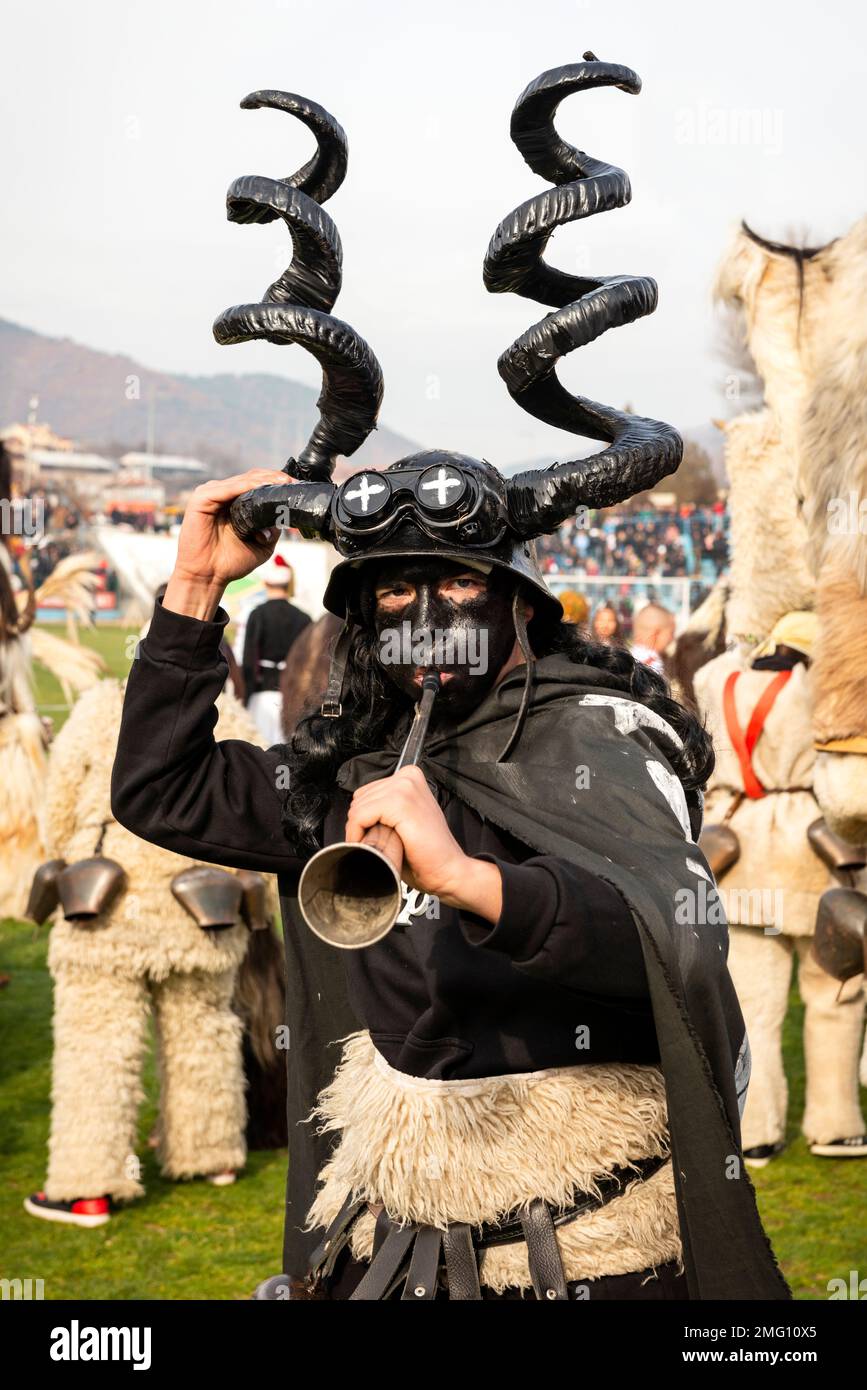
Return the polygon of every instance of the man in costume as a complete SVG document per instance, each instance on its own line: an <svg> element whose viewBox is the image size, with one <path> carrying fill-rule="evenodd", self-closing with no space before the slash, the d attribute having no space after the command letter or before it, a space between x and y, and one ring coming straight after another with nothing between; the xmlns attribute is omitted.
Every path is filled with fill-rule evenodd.
<svg viewBox="0 0 867 1390"><path fill-rule="evenodd" d="M254 907L265 902L266 884L198 864L193 856L179 857L128 833L110 814L110 782L124 700L121 682L104 678L78 700L52 747L45 790L45 820L50 869L66 865L50 895L50 877L38 874L29 909L40 922L55 911L47 955L54 995L51 1135L45 1187L24 1200L29 1214L51 1222L95 1228L111 1220L112 1207L144 1195L136 1142L151 1016L158 1044L159 1114L154 1142L162 1173L171 1180L204 1177L217 1186L229 1185L246 1162L245 1072L242 1063L242 1023L234 997L251 940L258 955L269 928L266 914ZM217 692L213 709L219 739L257 739L256 728L232 694ZM256 982L246 976L244 1002L259 1003L252 995ZM244 1010L251 1039L255 1037L251 1008Z"/></svg>
<svg viewBox="0 0 867 1390"><path fill-rule="evenodd" d="M820 818L857 847L866 780L856 739L848 740L867 710L867 692L859 671L864 605L856 580L857 561L863 563L864 539L834 536L829 498L857 481L862 455L863 350L863 293L867 223L822 248L797 248L767 241L742 223L731 240L717 272L716 293L742 324L743 340L763 385L764 404L724 424L732 548L731 574L723 595L726 648L694 674L697 704L713 735L718 759L708 790L705 827L723 823L725 865L717 871L732 928L729 963L751 1039L753 1082L742 1122L748 1161L765 1164L785 1146L787 1092L781 1044L793 955L799 955L798 985L805 1005L804 1046L808 1082L802 1128L814 1156L864 1158L867 1148L857 1075L865 1005L862 947L842 974L821 948L827 911L839 898L838 883L849 882L850 932L867 919L867 899L855 892L860 877L839 878L840 856L864 864L864 850L832 845Z"/></svg>
<svg viewBox="0 0 867 1390"><path fill-rule="evenodd" d="M818 629L815 613L795 610L778 619L767 638L748 653L736 650L724 653L695 673L695 691L718 757L707 789L706 822L726 825L738 839L738 857L719 875L730 929L729 968L748 1027L754 1069L742 1123L746 1162L763 1167L785 1148L788 1095L781 1038L789 999L793 955L798 958L798 988L805 1007L804 1040L807 1097L801 1128L816 1157L867 1157L867 1137L859 1104L858 1069L864 1018L863 974L842 983L822 968L812 948L821 894L834 887L834 875L813 848L808 833L822 816L813 789L815 754L811 734L813 695L809 668Z"/></svg>
<svg viewBox="0 0 867 1390"><path fill-rule="evenodd" d="M500 359L513 398L542 419L608 443L596 456L505 480L489 463L434 450L331 484L337 454L352 454L375 423L383 385L369 345L329 313L340 285L340 242L321 206L345 173L345 135L325 111L289 93L258 92L242 104L290 110L317 133L318 154L289 180L237 179L227 201L236 222L286 219L296 259L261 303L230 308L214 324L217 341L302 342L324 366L320 421L285 481L259 471L197 489L184 520L176 569L130 679L113 783L114 814L134 832L180 852L279 874L289 971L290 1164L284 1270L261 1295L347 1298L723 1298L786 1299L788 1290L763 1231L740 1154L739 1117L749 1075L749 1048L725 961L728 938L698 838L711 745L695 719L668 697L663 680L621 651L592 644L563 617L537 566L533 542L583 506L607 506L655 484L679 465L682 441L670 427L568 395L554 374L558 358L613 326L653 312L657 286L643 277L577 278L551 269L541 258L555 226L629 201L627 176L561 142L552 121L564 95L601 84L638 92L635 73L587 54L583 62L542 74L518 99L511 134L533 170L559 186L530 200L497 228L485 262L485 283L555 307ZM281 524L330 540L341 554L323 601L342 621L325 694L286 745L214 744L212 704L222 679L223 587L263 561ZM373 825L393 827L402 843L401 879L416 903L376 945L340 953L310 934L298 905L298 876L320 845L359 841ZM441 688L420 766L395 770L428 665L440 670ZM688 928L675 919L684 894L695 906ZM298 1126L316 1106L319 1126Z"/></svg>

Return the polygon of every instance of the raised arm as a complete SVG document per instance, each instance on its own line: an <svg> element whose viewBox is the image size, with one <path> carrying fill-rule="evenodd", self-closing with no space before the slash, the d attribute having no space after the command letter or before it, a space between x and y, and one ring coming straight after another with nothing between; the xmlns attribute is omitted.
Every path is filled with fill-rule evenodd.
<svg viewBox="0 0 867 1390"><path fill-rule="evenodd" d="M262 469L196 488L186 513L179 543L177 564L162 602L157 602L148 636L141 644L128 681L112 782L112 813L130 831L169 850L204 861L271 872L286 872L295 864L281 827L280 752L237 740L214 741L215 704L228 672L219 648L229 616L218 606L226 583L256 568L272 552L277 537L265 534L244 545L229 528L225 510L231 499L252 488L284 477Z"/></svg>

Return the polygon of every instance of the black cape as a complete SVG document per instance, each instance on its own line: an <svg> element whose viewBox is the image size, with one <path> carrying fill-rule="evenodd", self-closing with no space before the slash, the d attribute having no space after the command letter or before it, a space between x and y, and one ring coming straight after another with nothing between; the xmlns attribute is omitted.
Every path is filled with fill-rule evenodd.
<svg viewBox="0 0 867 1390"><path fill-rule="evenodd" d="M666 756L675 735L665 721L612 686L611 674L552 655L536 661L533 699L521 737L508 762L496 763L518 713L525 668L511 671L460 725L430 731L421 770L483 816L538 852L565 858L612 884L629 906L640 934L667 1093L676 1196L690 1298L780 1300L792 1297L762 1226L741 1149L740 1118L751 1067L745 1026L727 967L728 929L709 866L696 843L700 827L700 797L689 804ZM400 722L382 752L360 755L342 766L337 782L349 791L392 770L408 724Z"/></svg>

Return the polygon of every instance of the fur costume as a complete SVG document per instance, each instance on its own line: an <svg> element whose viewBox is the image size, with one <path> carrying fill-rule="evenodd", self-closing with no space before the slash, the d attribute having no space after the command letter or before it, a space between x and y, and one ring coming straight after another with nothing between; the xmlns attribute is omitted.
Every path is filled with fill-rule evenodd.
<svg viewBox="0 0 867 1390"><path fill-rule="evenodd" d="M822 560L816 577L815 502L803 497L804 405L823 358L834 273L822 262L823 252L788 253L741 229L718 272L717 294L744 309L747 344L765 383L766 406L725 426L733 550L726 624L732 649L710 662L695 674L696 698L714 739L717 761L706 801L707 824L724 821L739 839L740 856L721 878L720 887L731 924L730 965L750 1036L755 1077L744 1115L745 1148L776 1143L784 1137L786 1092L781 1059L782 1029L793 953L801 959L802 997L806 1006L807 1102L803 1125L809 1141L821 1143L865 1133L857 1095L857 1063L864 1012L863 975L848 983L845 1001L837 984L806 955L821 894L836 882L807 840L807 828L823 815L839 830L846 818L841 804L830 806L814 744L819 706L828 704L828 651L833 646L836 666L855 635L851 608L829 593L829 561ZM787 611L818 608L821 623L815 665L796 664L768 714L750 760L766 796L745 796L744 775L724 717L724 692L731 673L741 673L733 696L738 724L743 731L773 675L750 664L759 646ZM858 671L859 657L854 649L849 665ZM846 772L862 760L849 758Z"/></svg>
<svg viewBox="0 0 867 1390"><path fill-rule="evenodd" d="M736 797L744 791L741 769L723 718L723 691L731 672L741 672L734 694L739 723L744 728L770 678L768 672L751 670L737 653L727 652L700 668L695 677L696 698L714 741L717 762L706 793L705 816L707 824L720 823L731 812L728 823L740 841L740 856L720 881L729 922L774 928L788 935L813 935L818 897L834 883L831 874L807 842L807 827L821 815L812 790L815 755L811 740L812 696L811 673L802 665L796 666L769 713L751 760L757 777L769 794L760 800L742 799L733 810Z"/></svg>
<svg viewBox="0 0 867 1390"><path fill-rule="evenodd" d="M664 1081L659 1067L632 1065L590 1066L493 1077L463 1082L410 1077L389 1066L365 1032L348 1039L334 1081L320 1096L315 1117L326 1130L339 1130L342 1139L321 1175L322 1185L308 1215L309 1227L328 1227L349 1191L373 1203L381 1201L396 1218L446 1228L449 1221L494 1222L523 1202L542 1195L556 1209L566 1209L574 1190L597 1191L599 1179L634 1158L669 1153ZM617 1202L562 1226L559 1239L567 1280L593 1279L679 1260L682 1255L671 1166L667 1164L649 1180L632 1184ZM500 1292L508 1287L532 1289L525 1241L485 1251L480 1267L481 1283ZM352 1245L356 1258L371 1258L374 1220L369 1212L355 1225Z"/></svg>
<svg viewBox="0 0 867 1390"><path fill-rule="evenodd" d="M799 250L764 241L743 228L736 236L719 273L717 288L721 298L744 309L748 345L764 382L766 401L776 420L781 442L789 460L806 534L806 555L816 583L815 606L823 619L815 662L814 736L819 750L816 787L823 813L833 829L853 843L867 842L867 687L863 635L867 618L867 326L867 218L863 218L846 234L822 247Z"/></svg>
<svg viewBox="0 0 867 1390"><path fill-rule="evenodd" d="M816 963L809 936L766 935L754 926L731 925L729 967L748 1024L753 1063L750 1091L743 1119L744 1149L783 1142L786 1138L788 1090L780 1040L790 996L793 957L798 956L798 989L805 1008L803 1039L807 1083L805 1108L801 1128L808 1143L826 1144L843 1137L860 1135L865 1131L858 1098L858 1063L865 1008L860 976L842 986Z"/></svg>
<svg viewBox="0 0 867 1390"><path fill-rule="evenodd" d="M147 1046L149 1017L152 1013L157 1034L160 1093L157 1153L165 1175L180 1178L241 1168L246 1160L244 1081L241 1059L241 1021L231 1006L235 980L247 948L248 930L242 922L222 931L203 931L171 894L171 879L196 863L158 848L129 833L110 816L110 780L123 702L122 684L107 678L80 698L52 747L45 818L51 854L72 863L92 856L102 834L101 852L124 866L128 887L98 919L83 926L65 921L59 908L51 934L48 961L55 985L53 1103L46 1196L55 1201L102 1195L126 1200L143 1194L135 1152L142 1067ZM217 737L257 737L247 715L232 695L221 696Z"/></svg>
<svg viewBox="0 0 867 1390"><path fill-rule="evenodd" d="M793 463L782 442L776 417L770 409L741 416L724 425L726 466L729 484L731 566L725 614L726 634L747 650L763 639L786 612L814 607L815 582L808 568L806 556L807 532L796 497Z"/></svg>
<svg viewBox="0 0 867 1390"><path fill-rule="evenodd" d="M103 664L97 653L34 627L33 621L38 605L50 598L68 608L73 621L89 621L89 597L96 580L91 571L94 555L69 556L56 566L39 590L28 589L16 595L12 592L9 555L0 536L0 763L4 774L0 792L0 919L22 915L34 870L45 857L45 829L43 821L46 769L46 731L36 709L32 686L34 657L40 660L59 680L68 700L72 692L86 690L97 681Z"/></svg>
<svg viewBox="0 0 867 1390"><path fill-rule="evenodd" d="M543 259L557 227L629 202L629 178L560 139L553 120L565 96L603 86L638 93L638 74L585 53L583 61L540 74L517 99L510 130L520 154L547 186L503 219L489 243L482 275L491 293L519 292L546 310L499 358L509 394L535 418L605 444L595 454L506 477L489 461L435 448L336 481L337 457L351 455L375 426L384 383L370 345L331 313L342 279L339 235L322 207L346 174L346 135L327 111L294 93L255 91L241 105L286 110L314 130L317 153L286 179L244 175L229 186L227 216L240 225L285 220L294 260L258 302L231 306L213 324L217 342L300 343L323 367L318 420L307 444L286 466L287 481L236 496L226 511L240 539L287 524L331 542L340 553L322 602L341 622L323 698L287 749L212 743L212 703L223 672L215 656L228 615L210 605L206 619L160 603L127 688L112 803L124 825L161 845L279 874L288 955L299 962L291 999L290 1115L306 1119L319 1093L324 1144L290 1135L284 1267L298 1284L326 1292L360 1209L337 1184L376 1199L383 1238L350 1297L448 1297L478 1299L480 1249L488 1290L532 1286L537 1299L575 1298L568 1273L619 1269L634 1275L637 1298L660 1260L689 1297L785 1300L791 1295L763 1231L748 1176L730 1182L750 1064L741 1012L726 967L726 922L718 915L699 932L675 913L674 894L696 901L716 892L697 837L708 748L693 719L671 704L649 673L608 662L569 627L539 568L534 544L582 506L606 507L655 485L679 466L683 441L670 425L572 395L555 374L559 360L606 331L654 312L658 288L645 275L571 276ZM353 791L389 776L402 757L419 762L441 821L463 855L499 864L503 907L475 922L475 900L450 891L429 915L394 912L382 931L357 904L361 887L329 887L313 849L343 853L341 842ZM385 657L381 643L394 612L447 636L450 655ZM469 1225L518 1201L489 1240L517 1245L489 1257ZM580 796L572 768L586 756L594 781ZM333 940L347 947L341 983L327 950ZM482 634L489 646L481 673L467 654ZM328 1046L352 1032L340 1071ZM350 1004L363 1027L336 1031ZM377 573L397 606L376 602ZM339 1228L318 1234L339 1199ZM428 1214L437 1225L406 1224L406 1212ZM434 729L423 739L434 696Z"/></svg>

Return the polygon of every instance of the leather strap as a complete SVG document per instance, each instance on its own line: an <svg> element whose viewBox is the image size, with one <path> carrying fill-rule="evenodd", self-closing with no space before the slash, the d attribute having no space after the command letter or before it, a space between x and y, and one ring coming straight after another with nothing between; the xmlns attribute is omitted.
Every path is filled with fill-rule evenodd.
<svg viewBox="0 0 867 1390"><path fill-rule="evenodd" d="M392 1226L379 1251L350 1297L350 1301L379 1301L383 1299L390 1285L397 1274L416 1235L418 1227L411 1225L401 1227Z"/></svg>
<svg viewBox="0 0 867 1390"><path fill-rule="evenodd" d="M374 1232L372 1252L372 1257L375 1257L385 1241L388 1234L396 1223L392 1223L384 1207L377 1214Z"/></svg>
<svg viewBox="0 0 867 1390"><path fill-rule="evenodd" d="M530 647L526 621L526 606L517 588L512 598L512 614L517 640L525 661L525 677L520 706L507 742L498 756L497 763L503 762L508 758L516 744L524 724L531 700L533 679L535 672L535 657Z"/></svg>
<svg viewBox="0 0 867 1390"><path fill-rule="evenodd" d="M355 626L352 620L347 616L335 640L330 663L327 687L320 709L320 715L335 718L342 714L342 699L345 670Z"/></svg>
<svg viewBox="0 0 867 1390"><path fill-rule="evenodd" d="M555 1230L586 1211L598 1209L617 1197L633 1181L646 1180L670 1161L669 1155L656 1155L616 1169L599 1182L597 1192L587 1193L565 1210L554 1215L542 1198L534 1200L511 1219L476 1229L464 1223L451 1224L444 1233L428 1226L400 1225L390 1219L384 1208L372 1208L377 1211L371 1264L350 1298L358 1300L388 1300L404 1281L402 1300L428 1301L436 1297L441 1247L445 1260L450 1300L481 1300L478 1252L490 1247L526 1240L530 1271L537 1299L568 1299L568 1293ZM354 1222L361 1208L372 1209L367 1202L351 1202L349 1196L311 1259L311 1279L326 1278L331 1272L338 1255L350 1238ZM407 1273L406 1257L412 1247Z"/></svg>
<svg viewBox="0 0 867 1390"><path fill-rule="evenodd" d="M309 1259L309 1277L326 1277L331 1273L337 1256L349 1240L354 1222L366 1204L363 1200L352 1201L351 1192Z"/></svg>
<svg viewBox="0 0 867 1390"><path fill-rule="evenodd" d="M767 793L755 773L752 764L752 754L770 712L778 696L791 677L792 671L786 670L778 673L764 690L753 711L745 733L740 726L736 710L735 689L741 672L732 672L726 680L723 697L724 716L730 739L740 764L746 795L752 799L762 799Z"/></svg>
<svg viewBox="0 0 867 1390"><path fill-rule="evenodd" d="M441 1232L435 1228L426 1226L419 1229L414 1245L409 1269L401 1301L430 1301L436 1298L441 1240Z"/></svg>
<svg viewBox="0 0 867 1390"><path fill-rule="evenodd" d="M568 1290L552 1217L547 1204L541 1199L536 1199L522 1212L521 1223L527 1247L529 1270L535 1294L537 1300L558 1301L568 1301Z"/></svg>
<svg viewBox="0 0 867 1390"><path fill-rule="evenodd" d="M597 1210L621 1194L629 1183L636 1180L646 1181L670 1161L670 1155L659 1155L637 1160L633 1165L620 1167L598 1182L598 1192L585 1194L563 1211L551 1216L555 1227L567 1224L580 1215L592 1210ZM497 1224L483 1224L475 1243L479 1250L515 1242L524 1238L520 1215Z"/></svg>
<svg viewBox="0 0 867 1390"><path fill-rule="evenodd" d="M466 1301L471 1300L481 1300L481 1294L477 1262L470 1227L465 1223L451 1224L443 1234L442 1240L445 1257L450 1299Z"/></svg>

